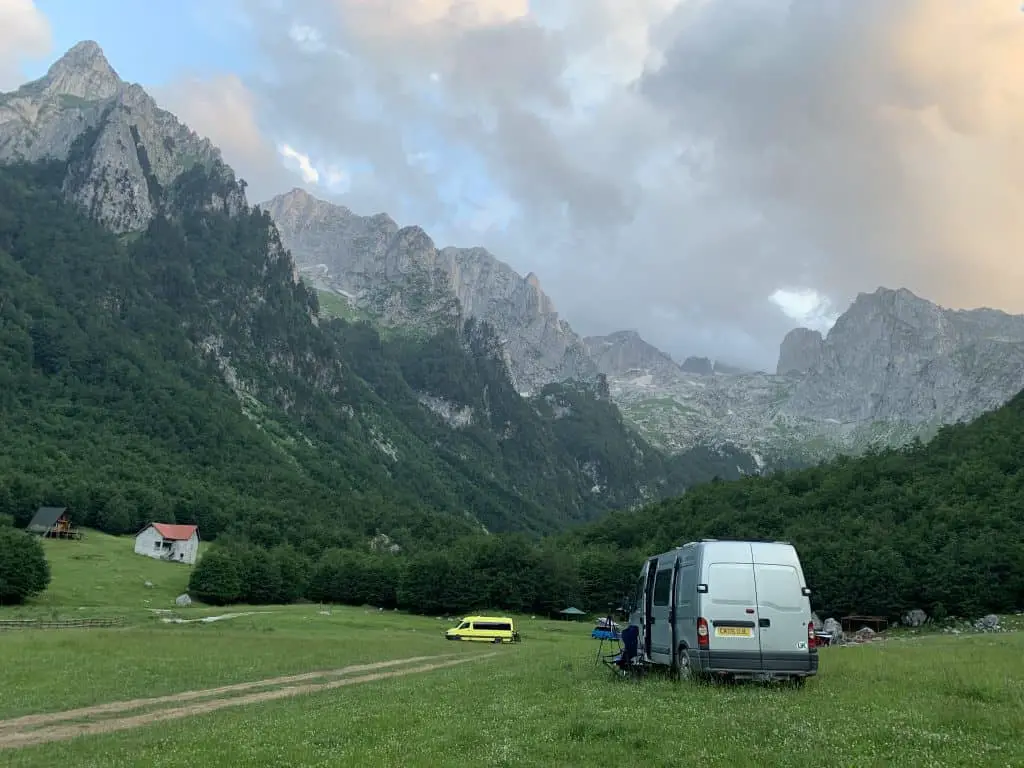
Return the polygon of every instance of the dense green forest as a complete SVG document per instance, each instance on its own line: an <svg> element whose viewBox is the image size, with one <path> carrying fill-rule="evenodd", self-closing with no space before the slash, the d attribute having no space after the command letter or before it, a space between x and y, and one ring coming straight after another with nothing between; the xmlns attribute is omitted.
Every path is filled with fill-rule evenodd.
<svg viewBox="0 0 1024 768"><path fill-rule="evenodd" d="M231 181L230 173L196 167L168 189L153 188L168 204L145 232L118 239L61 199L62 165L6 166L0 172L0 508L23 526L39 504L68 505L75 523L114 533L134 532L151 520L197 523L206 541L226 533L268 550L288 546L314 558L332 548L363 550L380 533L412 553L482 530L546 534L641 501L674 495L698 481L753 470L749 457L702 450L669 459L626 428L618 412L593 383L551 386L534 399L522 399L512 387L492 329L471 321L455 323L431 339L383 337L369 324L320 319L317 294L293 277L293 266L268 215L252 207L234 215L209 205ZM425 393L472 410L472 422L455 429L420 402ZM86 134L71 155L89 151Z"/></svg>
<svg viewBox="0 0 1024 768"><path fill-rule="evenodd" d="M1013 611L1024 607L1024 392L1007 405L967 425L945 426L930 443L839 459L816 467L730 482L715 481L698 486L680 498L659 502L637 512L623 511L536 543L517 536L469 536L444 549L402 556L330 551L317 561L290 559L287 568L300 585L292 591L313 599L404 608L431 613L460 613L484 607L543 612L572 603L597 612L620 600L634 580L645 557L700 538L784 539L797 546L812 593L812 605L823 615L866 613L898 618L911 608L924 608L933 618ZM280 577L268 575L266 563L254 570L252 552L233 548L221 551L214 562L234 575L225 589L209 571L209 555L195 570L197 594L212 601L251 600L269 593L266 584L283 585Z"/></svg>

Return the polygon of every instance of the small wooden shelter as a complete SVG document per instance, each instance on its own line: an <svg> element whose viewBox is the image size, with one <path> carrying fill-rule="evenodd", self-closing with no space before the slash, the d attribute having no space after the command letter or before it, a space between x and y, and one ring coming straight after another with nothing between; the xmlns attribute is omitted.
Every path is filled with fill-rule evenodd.
<svg viewBox="0 0 1024 768"><path fill-rule="evenodd" d="M45 506L39 508L26 528L27 532L45 538L72 539L82 539L82 531L74 527L71 522L70 515L66 507L55 507Z"/></svg>

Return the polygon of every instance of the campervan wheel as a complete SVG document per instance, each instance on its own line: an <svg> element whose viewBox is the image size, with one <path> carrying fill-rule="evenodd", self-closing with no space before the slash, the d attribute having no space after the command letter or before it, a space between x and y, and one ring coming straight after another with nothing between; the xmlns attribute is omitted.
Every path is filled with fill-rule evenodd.
<svg viewBox="0 0 1024 768"><path fill-rule="evenodd" d="M692 670L689 657L684 647L677 648L675 668L675 676L678 681L688 681L692 679Z"/></svg>

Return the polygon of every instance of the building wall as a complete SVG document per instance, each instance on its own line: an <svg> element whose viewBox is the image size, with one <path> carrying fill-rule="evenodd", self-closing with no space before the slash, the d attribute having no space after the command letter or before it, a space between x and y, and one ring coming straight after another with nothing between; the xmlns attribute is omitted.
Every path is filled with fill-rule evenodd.
<svg viewBox="0 0 1024 768"><path fill-rule="evenodd" d="M198 552L199 538L196 532L187 541L177 541L173 543L172 551L172 559L176 562L183 562L187 564L194 564L196 560Z"/></svg>
<svg viewBox="0 0 1024 768"><path fill-rule="evenodd" d="M134 550L136 554L145 555L157 559L161 559L164 549L156 547L162 542L162 537L159 535L154 527L150 525L136 536L134 546Z"/></svg>

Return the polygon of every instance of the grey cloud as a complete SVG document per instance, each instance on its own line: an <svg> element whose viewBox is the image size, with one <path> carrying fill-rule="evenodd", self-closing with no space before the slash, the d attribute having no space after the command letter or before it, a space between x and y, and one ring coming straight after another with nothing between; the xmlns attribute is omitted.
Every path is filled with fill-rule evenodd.
<svg viewBox="0 0 1024 768"><path fill-rule="evenodd" d="M992 305L1024 312L1024 262L1012 249L1024 236L1024 160L1017 137L1024 126L1024 33L1018 8L1001 0L790 0L639 0L628 7L605 0L563 5L566 29L546 29L525 13L526 0L433 0L423 3L303 0L247 6L266 59L266 78L248 84L268 108L268 134L326 161L362 158L373 162L374 174L357 180L344 202L363 214L385 209L405 224L413 214L443 242L482 243L522 272L536 271L565 317L583 334L631 327L675 355L706 354L773 368L780 337L794 325L767 298L777 289L817 289L842 310L858 291L903 286L950 306ZM507 232L461 230L436 189L456 168L427 169L407 158L405 128L425 126L483 158L489 174L522 210ZM321 50L303 52L287 35L293 20L319 29ZM370 93L384 117L365 114L358 105ZM436 99L423 94L432 72L440 73ZM580 106L584 93L601 95Z"/></svg>

